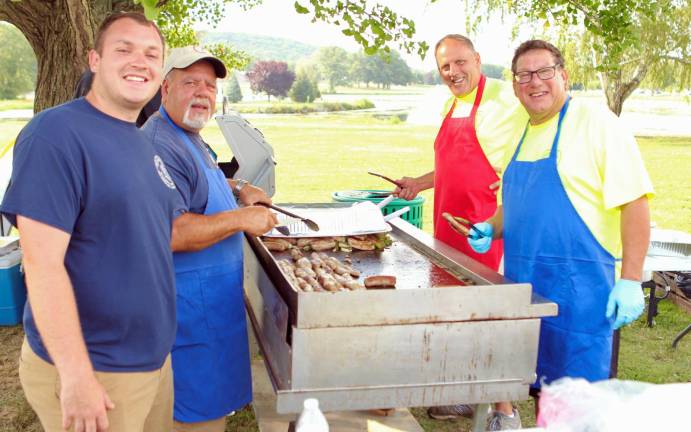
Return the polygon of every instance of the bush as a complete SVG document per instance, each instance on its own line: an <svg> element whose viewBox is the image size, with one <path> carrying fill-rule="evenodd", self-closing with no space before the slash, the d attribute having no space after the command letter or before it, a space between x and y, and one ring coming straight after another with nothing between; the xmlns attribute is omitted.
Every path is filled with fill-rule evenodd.
<svg viewBox="0 0 691 432"><path fill-rule="evenodd" d="M267 94L269 100L272 95L281 98L286 96L295 79L295 73L288 69L287 63L275 61L257 61L247 74L251 88L256 93L263 92Z"/></svg>
<svg viewBox="0 0 691 432"><path fill-rule="evenodd" d="M312 80L304 73L299 73L290 91L289 96L296 102L305 102L310 103L321 96L316 82Z"/></svg>
<svg viewBox="0 0 691 432"><path fill-rule="evenodd" d="M366 99L362 99L352 103L338 102L306 103L282 103L262 105L243 105L241 104L233 106L233 110L240 113L287 114L306 114L316 112L330 112L356 110L372 108L376 106L370 101Z"/></svg>
<svg viewBox="0 0 691 432"><path fill-rule="evenodd" d="M234 73L231 71L228 82L226 90L227 90L227 100L232 103L236 103L242 101L243 97L238 81Z"/></svg>

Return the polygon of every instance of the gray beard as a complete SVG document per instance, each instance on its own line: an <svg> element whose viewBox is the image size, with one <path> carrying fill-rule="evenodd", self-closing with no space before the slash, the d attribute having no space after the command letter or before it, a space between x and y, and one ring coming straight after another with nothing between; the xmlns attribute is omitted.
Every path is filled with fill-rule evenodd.
<svg viewBox="0 0 691 432"><path fill-rule="evenodd" d="M197 129L199 130L205 127L206 123L208 122L209 118L203 119L199 118L195 119L191 119L189 115L190 113L190 107L188 107L184 114L182 121L185 125L193 129Z"/></svg>

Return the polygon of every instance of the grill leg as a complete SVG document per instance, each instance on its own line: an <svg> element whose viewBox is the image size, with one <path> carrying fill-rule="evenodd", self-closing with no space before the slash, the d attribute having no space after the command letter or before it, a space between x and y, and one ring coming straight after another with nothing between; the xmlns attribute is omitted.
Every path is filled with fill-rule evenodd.
<svg viewBox="0 0 691 432"><path fill-rule="evenodd" d="M609 378L616 378L618 373L618 364L619 350L620 334L620 330L618 329L614 331L612 339L612 351L610 367L610 374Z"/></svg>
<svg viewBox="0 0 691 432"><path fill-rule="evenodd" d="M647 318L647 327L653 327L654 323L654 318L657 314L657 307L658 299L655 294L656 292L656 283L652 280L642 283L642 289L649 288L649 300Z"/></svg>
<svg viewBox="0 0 691 432"><path fill-rule="evenodd" d="M478 404L473 407L474 411L472 431L475 432L484 432L485 430L487 419L487 415L489 408L489 404Z"/></svg>

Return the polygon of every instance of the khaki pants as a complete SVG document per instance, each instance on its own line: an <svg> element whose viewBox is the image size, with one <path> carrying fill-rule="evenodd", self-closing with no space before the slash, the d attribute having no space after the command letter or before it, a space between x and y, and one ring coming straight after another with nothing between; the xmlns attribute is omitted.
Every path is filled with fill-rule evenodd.
<svg viewBox="0 0 691 432"><path fill-rule="evenodd" d="M218 419L208 421L191 423L184 423L176 421L174 423L174 432L224 432L225 430L226 417L225 416Z"/></svg>
<svg viewBox="0 0 691 432"><path fill-rule="evenodd" d="M171 432L173 425L173 384L170 357L169 355L162 368L151 372L129 372L125 373L99 372L94 373L97 379L105 389L111 400L115 405L115 409L107 412L109 424L109 432ZM28 401L37 414L46 432L63 432L60 402L59 378L56 368L36 355L25 339L21 350L19 373L21 383Z"/></svg>

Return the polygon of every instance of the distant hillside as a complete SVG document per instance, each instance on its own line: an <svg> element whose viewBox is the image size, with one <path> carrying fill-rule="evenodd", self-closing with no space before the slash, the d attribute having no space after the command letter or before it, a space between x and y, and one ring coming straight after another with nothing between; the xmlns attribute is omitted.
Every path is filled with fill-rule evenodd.
<svg viewBox="0 0 691 432"><path fill-rule="evenodd" d="M245 51L251 56L253 60L278 60L293 63L304 57L310 57L319 47L283 38L257 35L243 33L221 32L209 32L204 38L203 43L211 43L226 42L231 44L235 48Z"/></svg>

